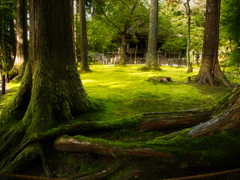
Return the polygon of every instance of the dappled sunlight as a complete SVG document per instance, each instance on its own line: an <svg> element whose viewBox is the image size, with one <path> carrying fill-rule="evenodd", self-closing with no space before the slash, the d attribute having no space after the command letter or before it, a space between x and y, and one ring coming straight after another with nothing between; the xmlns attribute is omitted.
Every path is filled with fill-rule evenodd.
<svg viewBox="0 0 240 180"><path fill-rule="evenodd" d="M92 73L81 74L81 79L84 86L90 99L104 104L105 111L98 112L98 115L94 115L95 119L106 120L120 118L123 116L131 116L145 112L158 112L178 111L197 107L210 106L216 104L229 90L225 88L220 88L204 86L196 84L187 84L187 78L190 77L193 79L198 73L198 69L194 69L194 72L190 73L186 73L186 68L180 67L180 68L164 66L161 66L162 71L155 71L147 72L138 70L141 65L133 65L124 67L104 65L90 65ZM11 91L2 97L1 96L0 112L12 99L17 90L20 85L20 82L16 83L10 83L8 86ZM171 77L174 82L168 83L159 83L153 79L154 76ZM84 120L85 116L82 117Z"/></svg>
<svg viewBox="0 0 240 180"><path fill-rule="evenodd" d="M92 83L96 82L96 80L91 80L87 79L89 80L82 80L83 84Z"/></svg>

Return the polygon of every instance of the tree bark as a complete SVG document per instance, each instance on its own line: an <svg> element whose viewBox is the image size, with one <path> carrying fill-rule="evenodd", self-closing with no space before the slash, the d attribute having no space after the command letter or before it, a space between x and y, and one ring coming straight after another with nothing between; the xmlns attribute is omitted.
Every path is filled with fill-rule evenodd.
<svg viewBox="0 0 240 180"><path fill-rule="evenodd" d="M16 53L16 36L14 28L14 19L13 19L9 22L11 23L10 26L10 46L11 50L10 48L11 52L11 67L13 67L14 61L15 63Z"/></svg>
<svg viewBox="0 0 240 180"><path fill-rule="evenodd" d="M203 45L202 64L199 72L195 80L200 83L201 83L212 86L221 85L229 85L228 81L222 72L218 61L218 46L219 28L220 6L220 0L213 1L209 0L207 0L206 7L206 13L205 28Z"/></svg>
<svg viewBox="0 0 240 180"><path fill-rule="evenodd" d="M17 0L17 32L16 30L17 39L16 54L15 65L19 71L19 75L22 76L23 76L25 69L28 57L28 50L27 31L27 0Z"/></svg>
<svg viewBox="0 0 240 180"><path fill-rule="evenodd" d="M27 67L24 74L21 85L14 100L9 105L2 113L2 116L7 124L8 121L20 121L5 137L5 143L0 149L1 155L2 157L8 148L22 142L22 144L28 140L30 136L36 133L44 132L50 129L61 120L71 121L73 120L72 115L80 114L89 109L89 103L87 98L87 94L82 84L77 68L74 56L73 45L70 4L69 1L64 1L60 3L56 0L48 1L36 0L34 1L30 1L30 60L27 64ZM10 165L6 160L6 166ZM24 157L21 153L20 151L20 156Z"/></svg>
<svg viewBox="0 0 240 180"><path fill-rule="evenodd" d="M126 32L124 32L123 36L122 34L122 39L120 53L120 60L119 65L123 65L124 66L125 65L126 51Z"/></svg>
<svg viewBox="0 0 240 180"><path fill-rule="evenodd" d="M78 48L78 44L80 39L79 30L80 29L78 25L80 24L78 24L79 22L79 15L80 17L79 12L79 0L76 0L75 3L76 3L75 6L75 12L76 10L75 18L75 24L74 22L75 28L75 35L74 33L75 37L75 55L76 63L78 63L78 51L79 53Z"/></svg>
<svg viewBox="0 0 240 180"><path fill-rule="evenodd" d="M80 1L79 6L80 4L80 25L81 41L81 57L80 72L87 72L91 71L89 66L88 59L88 45L87 34L86 19L85 4L85 0L78 0Z"/></svg>
<svg viewBox="0 0 240 180"><path fill-rule="evenodd" d="M188 17L188 26L187 41L187 72L192 72L192 65L190 61L190 43L191 39L190 38L190 30L191 20L190 11L191 13L189 2L191 0L187 0L186 4L185 2L184 5L186 9L186 13Z"/></svg>
<svg viewBox="0 0 240 180"><path fill-rule="evenodd" d="M145 67L152 69L159 70L160 70L157 60L157 48L158 30L158 0L151 0L150 21L149 29L148 46L147 57Z"/></svg>
<svg viewBox="0 0 240 180"><path fill-rule="evenodd" d="M6 72L7 68L6 47L5 30L6 32L6 24L4 8L2 8L1 11L1 31L2 29L1 34L1 55L2 67L2 71L5 72ZM5 2L1 2L1 5L4 6Z"/></svg>

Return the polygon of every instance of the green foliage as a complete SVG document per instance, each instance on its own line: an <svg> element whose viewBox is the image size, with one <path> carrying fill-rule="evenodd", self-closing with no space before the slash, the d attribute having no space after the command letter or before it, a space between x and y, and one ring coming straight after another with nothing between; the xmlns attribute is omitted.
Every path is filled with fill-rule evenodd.
<svg viewBox="0 0 240 180"><path fill-rule="evenodd" d="M113 49L117 49L117 44L112 43L112 37L116 35L117 32L115 28L112 27L107 20L103 18L99 18L95 16L93 16L92 19L88 19L87 22L87 31L88 39L89 51L96 52L110 51Z"/></svg>
<svg viewBox="0 0 240 180"><path fill-rule="evenodd" d="M223 0L221 12L221 22L223 31L226 32L226 36L228 36L228 39L239 40L240 38L240 29L239 25L240 23L240 13L239 11L240 5L238 0Z"/></svg>
<svg viewBox="0 0 240 180"><path fill-rule="evenodd" d="M159 27L163 33L164 33L165 37L163 40L164 43L161 48L166 51L178 51L180 50L185 51L187 46L187 17L185 7L182 6L184 5L174 5L170 6L164 3L163 3L161 7L161 11L159 13ZM202 49L202 41L204 33L204 28L205 20L204 15L203 4L199 5L200 4L193 4L195 3L189 5L192 10L191 13L191 28L190 32L191 44L191 50L194 51L201 51Z"/></svg>

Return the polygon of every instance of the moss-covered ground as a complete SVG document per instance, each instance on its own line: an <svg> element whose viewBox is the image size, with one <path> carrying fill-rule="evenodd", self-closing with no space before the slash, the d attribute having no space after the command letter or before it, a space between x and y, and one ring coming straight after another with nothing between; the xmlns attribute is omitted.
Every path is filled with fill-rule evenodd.
<svg viewBox="0 0 240 180"><path fill-rule="evenodd" d="M130 117L138 115L144 112L167 112L184 110L215 105L228 93L233 90L225 87L211 87L197 84L192 81L188 82L188 77L194 78L198 74L198 69L194 69L193 73L187 73L185 67L174 67L162 66L160 71L139 71L140 65L128 65L123 67L108 65L90 65L92 72L88 73L81 73L80 75L84 86L92 103L92 110L82 115L75 118L75 122L94 121L111 121ZM54 169L64 177L64 172L73 173L86 173L107 163L108 160L99 158L95 159L89 156L90 160L83 156L69 155L62 153L57 153L47 146L44 151L47 151L46 156L50 169ZM165 141L158 138L170 132L146 132L140 134L136 131L127 128L116 131L98 134L94 134L88 137L95 138L99 138L110 141L114 144L118 143L146 144L155 146L159 144L163 145ZM173 139L168 147L167 151L174 152L182 151L178 154L183 154L183 156L187 156L189 152L194 151L194 143L203 147L205 145L191 139ZM16 79L8 84L9 92L5 95L0 97L0 112L13 98L21 82L19 79ZM215 153L205 154L206 150L200 148L199 152L193 152L194 158L204 157L204 160L214 156L211 155ZM16 124L6 124L2 118L0 124L0 137L9 129ZM153 80L153 76L170 77L175 82L165 83L160 83ZM218 135L215 142L209 141L209 148L214 146L224 139ZM182 148L171 149L171 143ZM224 148L215 157L224 155ZM3 143L3 139L0 138L0 147ZM230 139L227 135L226 141L230 143ZM81 160L80 163L75 163L76 159ZM235 77L233 83L238 83ZM62 122L63 126L67 122ZM218 146L226 147L220 144ZM232 81L233 77L228 80ZM37 165L36 169L40 168Z"/></svg>
<svg viewBox="0 0 240 180"><path fill-rule="evenodd" d="M232 90L224 87L210 87L197 84L193 82L188 82L188 77L194 78L198 73L198 69L195 68L192 73L187 73L185 67L174 67L162 66L160 71L143 71L139 70L142 65L129 65L124 67L108 65L91 65L92 73L81 73L81 78L84 86L92 103L94 111L91 111L75 118L76 122L83 121L109 121L137 115L146 112L164 112L179 111L189 109L214 105L226 94ZM9 92L3 96L0 97L0 112L13 98L21 82L18 78L8 84ZM170 77L175 82L167 83L160 83L152 79L155 76ZM3 119L0 122L0 133L13 125L10 124L5 124Z"/></svg>
<svg viewBox="0 0 240 180"><path fill-rule="evenodd" d="M130 65L125 67L98 65L92 65L91 68L94 72L86 74L81 74L81 78L84 86L91 100L99 103L104 109L103 111L93 114L80 117L77 120L86 120L86 118L90 120L108 120L131 116L145 112L162 112L177 111L199 107L210 106L215 104L227 93L231 91L230 89L218 87L209 87L196 84L192 82L188 82L188 77L194 78L198 73L198 69L194 69L193 73L186 73L186 68L180 67L179 68L175 67L161 66L162 71L154 71L148 72L139 70L140 65ZM158 83L152 79L154 76L171 77L174 82L168 83Z"/></svg>

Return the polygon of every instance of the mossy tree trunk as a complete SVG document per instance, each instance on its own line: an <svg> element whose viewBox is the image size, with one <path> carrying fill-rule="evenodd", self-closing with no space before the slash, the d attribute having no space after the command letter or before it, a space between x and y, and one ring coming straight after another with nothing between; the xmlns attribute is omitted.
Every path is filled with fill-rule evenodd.
<svg viewBox="0 0 240 180"><path fill-rule="evenodd" d="M148 47L147 56L146 60L145 67L156 70L160 70L157 60L157 47L158 29L158 0L151 0L150 15L149 35L148 40Z"/></svg>
<svg viewBox="0 0 240 180"><path fill-rule="evenodd" d="M81 59L80 72L87 72L91 71L89 66L88 59L88 45L87 34L86 19L85 4L85 0L79 0L80 10L80 26L81 42Z"/></svg>
<svg viewBox="0 0 240 180"><path fill-rule="evenodd" d="M22 83L15 98L2 113L2 117L6 123L9 121L19 121L18 125L5 135L5 143L0 149L1 154L2 156L9 146L20 144L20 148L28 138L37 133L44 132L51 128L60 121L65 120L70 123L73 120L72 115L83 113L88 109L88 103L87 94L81 82L74 57L72 31L71 21L72 21L69 1L62 1L60 4L58 0L49 1L43 0L36 0L34 1L30 1L30 59L27 65L22 81ZM24 158L26 151L18 156ZM38 143L36 150L40 148ZM8 162L6 162L7 168L8 166ZM7 173L9 168L8 167L6 171Z"/></svg>
<svg viewBox="0 0 240 180"><path fill-rule="evenodd" d="M206 7L206 13L205 28L203 44L203 50L201 67L199 72L195 80L200 83L203 83L211 86L220 85L229 85L228 81L222 72L218 61L218 47L219 29L220 7L220 0L210 1L212 0L207 0Z"/></svg>

